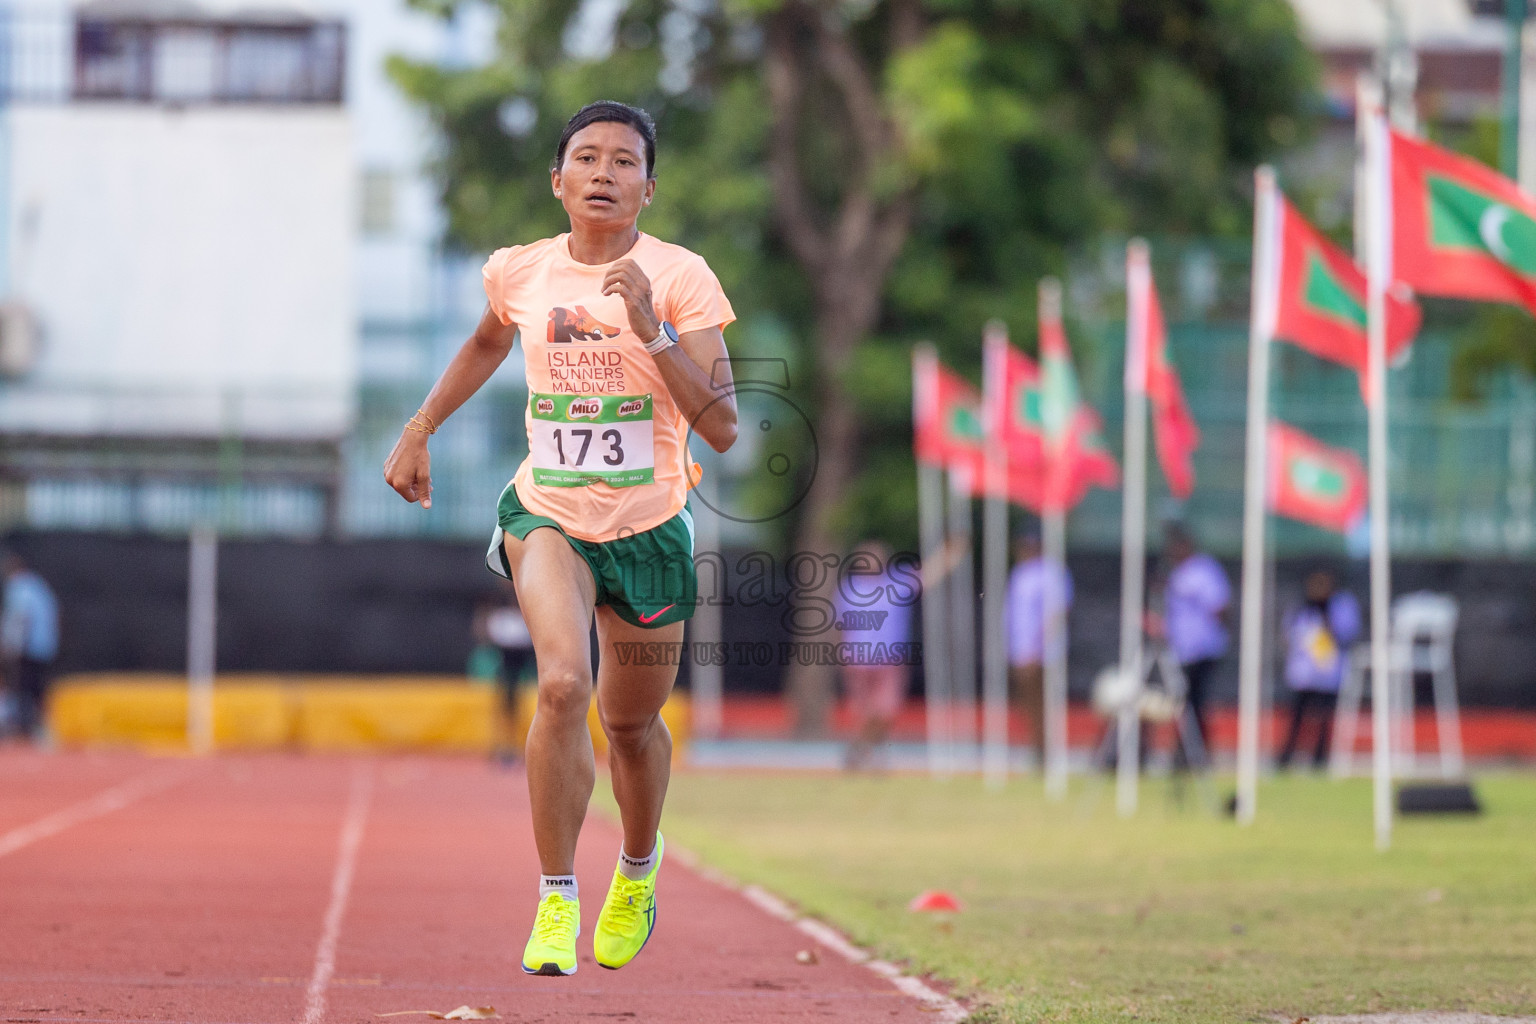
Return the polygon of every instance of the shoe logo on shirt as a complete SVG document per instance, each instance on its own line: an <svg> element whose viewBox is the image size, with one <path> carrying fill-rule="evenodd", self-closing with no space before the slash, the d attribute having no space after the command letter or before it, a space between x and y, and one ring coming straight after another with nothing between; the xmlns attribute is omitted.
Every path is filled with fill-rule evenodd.
<svg viewBox="0 0 1536 1024"><path fill-rule="evenodd" d="M640 624L649 624L666 612L675 606L675 602L649 615L636 614Z"/></svg>
<svg viewBox="0 0 1536 1024"><path fill-rule="evenodd" d="M606 338L614 338L621 332L619 327L608 325L592 316L584 307L577 305L574 312L562 307L555 307L549 312L550 321L547 327L547 341L551 344L567 344L575 340L596 341Z"/></svg>

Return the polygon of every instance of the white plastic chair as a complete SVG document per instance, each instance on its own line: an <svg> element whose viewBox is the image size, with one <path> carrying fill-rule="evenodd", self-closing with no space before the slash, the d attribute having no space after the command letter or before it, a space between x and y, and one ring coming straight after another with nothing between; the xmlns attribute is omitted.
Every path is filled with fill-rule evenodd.
<svg viewBox="0 0 1536 1024"><path fill-rule="evenodd" d="M1460 610L1456 600L1448 595L1419 591L1401 596L1393 604L1389 642L1389 698L1393 729L1394 775L1401 777L1417 772L1416 743L1414 732L1414 675L1419 672L1431 674L1437 720L1437 733L1441 777L1458 779L1465 773L1454 665L1454 638ZM1351 776L1361 706L1371 661L1369 644L1363 642L1352 648L1335 718L1329 771L1333 777Z"/></svg>

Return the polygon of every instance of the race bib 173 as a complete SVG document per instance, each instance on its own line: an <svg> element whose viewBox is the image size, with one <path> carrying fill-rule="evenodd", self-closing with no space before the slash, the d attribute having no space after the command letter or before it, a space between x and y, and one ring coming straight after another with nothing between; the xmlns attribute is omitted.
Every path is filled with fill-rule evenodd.
<svg viewBox="0 0 1536 1024"><path fill-rule="evenodd" d="M617 488L654 482L653 396L649 395L574 396L530 393L531 424L530 441L533 481L545 486L578 487L601 482Z"/></svg>

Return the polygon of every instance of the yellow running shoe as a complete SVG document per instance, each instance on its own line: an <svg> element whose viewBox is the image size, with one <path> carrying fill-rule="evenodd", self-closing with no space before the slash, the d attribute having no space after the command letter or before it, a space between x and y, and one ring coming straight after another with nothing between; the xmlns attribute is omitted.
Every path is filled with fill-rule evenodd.
<svg viewBox="0 0 1536 1024"><path fill-rule="evenodd" d="M599 914L594 935L594 956L599 966L616 970L626 965L643 949L654 928L656 913L656 882L664 851L664 841L657 833L655 862L649 873L642 880L631 880L616 869L606 900Z"/></svg>
<svg viewBox="0 0 1536 1024"><path fill-rule="evenodd" d="M525 948L522 964L524 972L531 975L566 976L576 974L578 966L575 949L575 942L580 933L579 903L553 891L540 902L532 933Z"/></svg>

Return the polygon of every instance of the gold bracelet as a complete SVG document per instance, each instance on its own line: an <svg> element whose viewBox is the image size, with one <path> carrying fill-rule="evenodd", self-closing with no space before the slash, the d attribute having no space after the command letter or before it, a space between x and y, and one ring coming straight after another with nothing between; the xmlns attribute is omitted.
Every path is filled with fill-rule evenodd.
<svg viewBox="0 0 1536 1024"><path fill-rule="evenodd" d="M413 418L412 420L407 422L405 429L430 435L434 432L416 424Z"/></svg>
<svg viewBox="0 0 1536 1024"><path fill-rule="evenodd" d="M424 412L424 409L418 409L416 416L412 417L413 421L418 415L424 421L429 433L435 433L438 429L438 424L429 415Z"/></svg>

